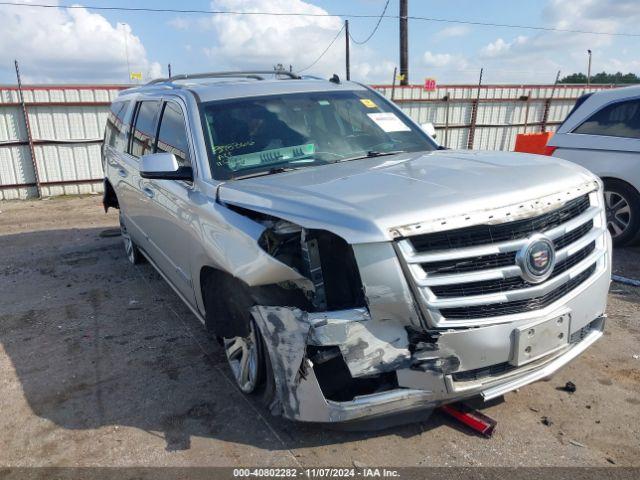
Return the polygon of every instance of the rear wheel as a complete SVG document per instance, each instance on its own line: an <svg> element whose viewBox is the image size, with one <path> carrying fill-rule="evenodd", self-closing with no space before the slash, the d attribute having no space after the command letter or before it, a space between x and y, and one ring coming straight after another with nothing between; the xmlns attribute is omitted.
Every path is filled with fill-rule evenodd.
<svg viewBox="0 0 640 480"><path fill-rule="evenodd" d="M131 264L135 265L139 264L143 261L143 257L138 248L135 244L127 230L126 224L125 224L122 212L121 210L119 216L121 235L125 248L127 258Z"/></svg>
<svg viewBox="0 0 640 480"><path fill-rule="evenodd" d="M607 227L611 235L614 246L623 246L628 244L636 238L640 225L640 196L634 188L624 182L617 180L607 180L605 183L604 193Z"/></svg>

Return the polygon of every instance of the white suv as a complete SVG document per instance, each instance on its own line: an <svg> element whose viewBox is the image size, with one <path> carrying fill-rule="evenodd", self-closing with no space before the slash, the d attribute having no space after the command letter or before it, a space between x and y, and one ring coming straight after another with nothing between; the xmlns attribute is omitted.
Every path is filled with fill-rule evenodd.
<svg viewBox="0 0 640 480"><path fill-rule="evenodd" d="M640 85L626 88L613 89L586 94L579 99L571 112L548 143L553 156L574 162L587 168L603 179L605 187L605 197L608 228L612 236L614 245L619 246L631 243L637 240L640 224Z"/></svg>

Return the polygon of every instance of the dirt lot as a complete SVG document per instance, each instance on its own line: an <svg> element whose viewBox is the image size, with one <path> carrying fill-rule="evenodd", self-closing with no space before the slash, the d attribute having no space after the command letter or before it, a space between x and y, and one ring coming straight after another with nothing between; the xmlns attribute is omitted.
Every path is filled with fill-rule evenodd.
<svg viewBox="0 0 640 480"><path fill-rule="evenodd" d="M184 465L399 466L515 466L640 465L640 320L638 314L640 289L612 283L606 335L594 347L550 381L538 383L507 395L503 401L484 410L499 422L494 438L485 439L458 428L442 415L434 414L429 420L371 433L335 431L317 426L297 424L270 416L260 405L243 397L230 381L221 348L206 336L203 327L148 264L133 268L126 260L120 238L108 235L117 224L117 212L103 213L97 196L0 204L0 466L132 466ZM615 271L640 279L640 250L616 251ZM571 379L578 387L573 395L557 389Z"/></svg>

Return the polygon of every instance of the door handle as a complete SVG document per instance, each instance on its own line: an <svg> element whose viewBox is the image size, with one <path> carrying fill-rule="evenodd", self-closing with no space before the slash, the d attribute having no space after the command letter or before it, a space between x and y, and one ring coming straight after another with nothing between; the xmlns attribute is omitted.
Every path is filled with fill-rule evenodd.
<svg viewBox="0 0 640 480"><path fill-rule="evenodd" d="M147 187L143 187L142 190L147 197L149 198L153 198L155 195L155 193L151 188Z"/></svg>
<svg viewBox="0 0 640 480"><path fill-rule="evenodd" d="M118 171L119 176L124 177L122 178L127 177L127 173L125 169L119 168Z"/></svg>

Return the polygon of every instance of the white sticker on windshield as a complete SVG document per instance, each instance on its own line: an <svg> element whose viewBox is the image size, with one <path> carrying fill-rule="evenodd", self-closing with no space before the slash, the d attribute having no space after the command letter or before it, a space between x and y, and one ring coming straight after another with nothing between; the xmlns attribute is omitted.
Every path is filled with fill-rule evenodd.
<svg viewBox="0 0 640 480"><path fill-rule="evenodd" d="M375 122L380 128L386 132L410 131L410 128L400 119L392 112L380 112L378 113L371 113L367 114L369 118Z"/></svg>

